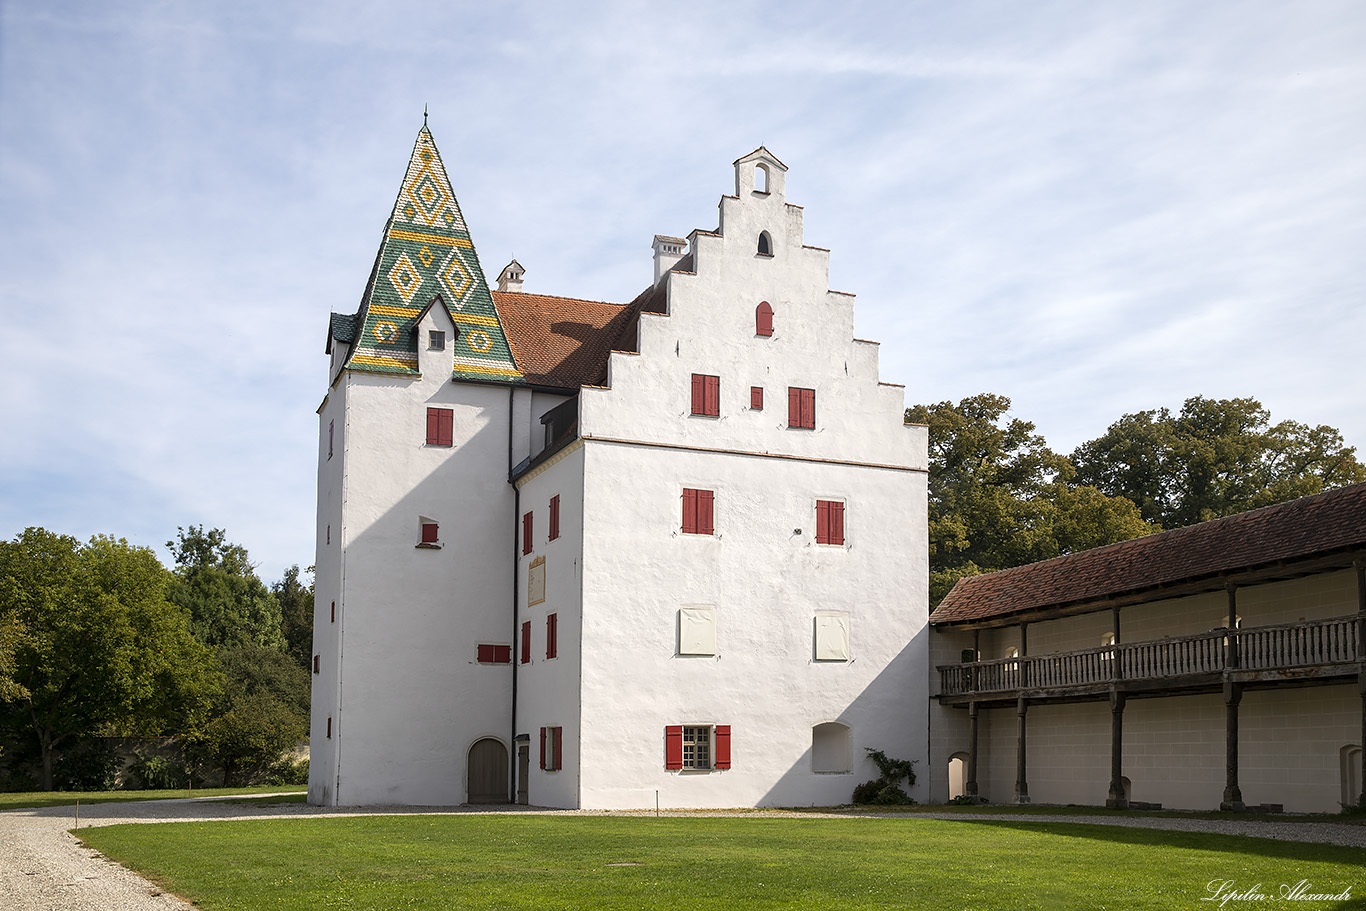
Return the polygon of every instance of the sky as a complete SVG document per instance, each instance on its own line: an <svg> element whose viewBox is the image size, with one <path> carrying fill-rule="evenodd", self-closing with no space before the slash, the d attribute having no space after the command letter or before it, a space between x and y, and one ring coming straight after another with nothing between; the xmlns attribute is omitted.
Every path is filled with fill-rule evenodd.
<svg viewBox="0 0 1366 911"><path fill-rule="evenodd" d="M82 538L105 533L159 549L184 525L219 527L248 549L266 582L313 561L318 407L326 390L328 313L355 311L426 107L431 128L490 280L514 255L526 269L525 291L628 302L652 279L652 235L715 229L719 196L734 191L732 162L763 143L788 166L787 200L805 207L805 243L831 248L831 288L856 294L856 335L881 342L881 378L906 385L907 405L999 393L1061 453L1099 435L1125 413L1180 405L1189 396L1258 398L1275 419L1330 425L1366 452L1366 408L1360 357L1366 322L1366 4L1348 2L1049 2L524 3L420 2L353 3L6 0L0 6L0 318L0 539L34 525Z"/></svg>

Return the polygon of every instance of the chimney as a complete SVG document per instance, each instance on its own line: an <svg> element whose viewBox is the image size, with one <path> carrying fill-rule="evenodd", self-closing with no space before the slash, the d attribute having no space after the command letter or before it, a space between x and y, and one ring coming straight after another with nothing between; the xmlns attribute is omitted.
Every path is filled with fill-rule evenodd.
<svg viewBox="0 0 1366 911"><path fill-rule="evenodd" d="M681 238L659 235L655 235L653 243L654 257L654 284L658 284L663 275L670 271L684 256L687 241Z"/></svg>
<svg viewBox="0 0 1366 911"><path fill-rule="evenodd" d="M501 292L522 292L524 269L514 258L500 273L497 280L497 290Z"/></svg>

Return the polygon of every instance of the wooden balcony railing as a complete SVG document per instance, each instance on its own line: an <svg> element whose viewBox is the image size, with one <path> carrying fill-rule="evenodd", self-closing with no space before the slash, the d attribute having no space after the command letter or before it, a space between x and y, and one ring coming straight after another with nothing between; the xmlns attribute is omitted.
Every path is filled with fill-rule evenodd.
<svg viewBox="0 0 1366 911"><path fill-rule="evenodd" d="M1196 635L1020 658L1008 658L940 666L940 695L947 696L1105 684L1120 681L1154 680L1222 672L1226 670L1273 670L1353 663L1356 659L1358 617L1354 615L1318 621L1236 630L1236 656L1231 652L1228 630L1221 629Z"/></svg>

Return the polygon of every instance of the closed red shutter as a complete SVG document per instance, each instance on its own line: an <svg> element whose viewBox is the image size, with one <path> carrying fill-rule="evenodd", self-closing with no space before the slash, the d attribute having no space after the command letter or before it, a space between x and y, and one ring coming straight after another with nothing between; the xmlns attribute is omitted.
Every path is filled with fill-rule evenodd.
<svg viewBox="0 0 1366 911"><path fill-rule="evenodd" d="M523 664L531 662L531 621L523 621L521 628L521 654L520 659Z"/></svg>
<svg viewBox="0 0 1366 911"><path fill-rule="evenodd" d="M773 311L771 305L766 301L762 301L756 309L756 334L762 336L771 336L773 333Z"/></svg>
<svg viewBox="0 0 1366 911"><path fill-rule="evenodd" d="M711 536L714 532L713 514L714 510L714 492L709 490L698 490L697 495L697 533Z"/></svg>
<svg viewBox="0 0 1366 911"><path fill-rule="evenodd" d="M683 489L683 498L682 533L697 534L697 497L698 491L693 489Z"/></svg>
<svg viewBox="0 0 1366 911"><path fill-rule="evenodd" d="M546 770L546 745L547 731L546 727L540 727L540 769Z"/></svg>
<svg viewBox="0 0 1366 911"><path fill-rule="evenodd" d="M805 428L810 428L814 429L815 425L814 413L815 411L815 390L805 389L801 391L801 426Z"/></svg>
<svg viewBox="0 0 1366 911"><path fill-rule="evenodd" d="M557 770L562 769L562 727L556 727L554 731L553 768Z"/></svg>
<svg viewBox="0 0 1366 911"><path fill-rule="evenodd" d="M499 664L509 664L511 657L511 646L507 645L497 645L493 647L493 662Z"/></svg>
<svg viewBox="0 0 1366 911"><path fill-rule="evenodd" d="M326 737L331 740L332 734L332 718L329 716L326 723ZM681 739L681 733L680 736Z"/></svg>
<svg viewBox="0 0 1366 911"><path fill-rule="evenodd" d="M421 543L437 543L438 539L439 527L438 523L430 522L424 522L421 526Z"/></svg>
<svg viewBox="0 0 1366 911"><path fill-rule="evenodd" d="M547 615L546 646L546 659L552 659L557 657L557 614L553 613Z"/></svg>
<svg viewBox="0 0 1366 911"><path fill-rule="evenodd" d="M495 658L494 645L479 644L477 648L477 660L481 663L492 663Z"/></svg>
<svg viewBox="0 0 1366 911"><path fill-rule="evenodd" d="M449 409L440 409L438 412L438 439L439 445L446 446L451 446L453 439L453 411Z"/></svg>
<svg viewBox="0 0 1366 911"><path fill-rule="evenodd" d="M817 544L830 544L830 501L817 500L816 536Z"/></svg>
<svg viewBox="0 0 1366 911"><path fill-rule="evenodd" d="M523 536L522 551L523 555L527 555L531 553L533 548L533 512L529 512L523 515L523 527L522 532Z"/></svg>
<svg viewBox="0 0 1366 911"><path fill-rule="evenodd" d="M714 729L714 739L715 757L714 768L719 769L731 769L731 727L727 725L717 725Z"/></svg>
<svg viewBox="0 0 1366 911"><path fill-rule="evenodd" d="M698 374L692 374L691 381L691 414L705 414L705 376Z"/></svg>
<svg viewBox="0 0 1366 911"><path fill-rule="evenodd" d="M426 442L430 445L437 445L439 442L439 417L440 409L432 408L427 408L427 421Z"/></svg>
<svg viewBox="0 0 1366 911"><path fill-rule="evenodd" d="M316 674L320 673L320 656L316 655L313 658L313 673Z"/></svg>
<svg viewBox="0 0 1366 911"><path fill-rule="evenodd" d="M551 498L549 506L549 527L548 540L556 540L559 536L560 504L560 497L557 495Z"/></svg>
<svg viewBox="0 0 1366 911"><path fill-rule="evenodd" d="M666 740L666 769L682 769L683 739L683 730L681 725L668 725L665 730Z"/></svg>
<svg viewBox="0 0 1366 911"><path fill-rule="evenodd" d="M706 376L704 384L705 388L705 414L714 416L719 414L719 377L713 376Z"/></svg>
<svg viewBox="0 0 1366 911"><path fill-rule="evenodd" d="M795 388L789 387L789 427L801 427L801 409L800 390Z"/></svg>
<svg viewBox="0 0 1366 911"><path fill-rule="evenodd" d="M751 387L751 410L763 410L763 400L764 396L762 387Z"/></svg>
<svg viewBox="0 0 1366 911"><path fill-rule="evenodd" d="M332 600L331 605L331 618L330 622L335 622L336 608L336 602Z"/></svg>
<svg viewBox="0 0 1366 911"><path fill-rule="evenodd" d="M333 456L334 444L334 431L335 421L331 421L329 424L328 449L328 456L329 460Z"/></svg>
<svg viewBox="0 0 1366 911"><path fill-rule="evenodd" d="M836 501L830 503L830 524L829 528L830 538L829 543L835 545L844 545L844 503Z"/></svg>

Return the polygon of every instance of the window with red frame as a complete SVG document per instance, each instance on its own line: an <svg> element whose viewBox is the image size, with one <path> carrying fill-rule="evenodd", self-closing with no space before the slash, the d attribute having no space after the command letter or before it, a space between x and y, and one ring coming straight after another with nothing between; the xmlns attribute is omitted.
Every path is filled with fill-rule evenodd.
<svg viewBox="0 0 1366 911"><path fill-rule="evenodd" d="M554 540L558 538L560 533L559 522L560 524L560 498L558 494L551 498L549 505L549 525L548 540Z"/></svg>
<svg viewBox="0 0 1366 911"><path fill-rule="evenodd" d="M558 726L540 728L540 769L548 771L554 771L562 769L562 727Z"/></svg>
<svg viewBox="0 0 1366 911"><path fill-rule="evenodd" d="M439 542L439 524L432 521L423 521L421 524L421 543L426 544L435 544Z"/></svg>
<svg viewBox="0 0 1366 911"><path fill-rule="evenodd" d="M818 544L841 545L845 544L844 519L844 503L840 501L817 500L817 527L816 535Z"/></svg>
<svg viewBox="0 0 1366 911"><path fill-rule="evenodd" d="M531 662L531 636L532 634L530 621L524 621L521 625L521 636L520 663L525 664Z"/></svg>
<svg viewBox="0 0 1366 911"><path fill-rule="evenodd" d="M770 304L766 301L762 301L756 308L756 335L763 336L772 336L773 332L773 310Z"/></svg>
<svg viewBox="0 0 1366 911"><path fill-rule="evenodd" d="M557 657L557 613L549 613L546 619L546 659L553 659Z"/></svg>
<svg viewBox="0 0 1366 911"><path fill-rule="evenodd" d="M427 411L427 436L426 441L428 445L445 446L452 446L453 416L453 410L429 407Z"/></svg>
<svg viewBox="0 0 1366 911"><path fill-rule="evenodd" d="M789 428L815 429L815 390L802 388L789 387Z"/></svg>
<svg viewBox="0 0 1366 911"><path fill-rule="evenodd" d="M692 415L719 416L719 377L699 374L692 374L692 390L691 411Z"/></svg>
<svg viewBox="0 0 1366 911"><path fill-rule="evenodd" d="M731 725L669 725L665 727L666 769L689 770L731 769Z"/></svg>
<svg viewBox="0 0 1366 911"><path fill-rule="evenodd" d="M763 410L764 394L763 387L755 386L751 388L751 410Z"/></svg>
<svg viewBox="0 0 1366 911"><path fill-rule="evenodd" d="M710 490L683 489L682 532L686 534L714 535L714 492Z"/></svg>
<svg viewBox="0 0 1366 911"><path fill-rule="evenodd" d="M531 554L533 549L533 530L534 526L533 517L533 511L528 511L522 518L522 554L527 555Z"/></svg>
<svg viewBox="0 0 1366 911"><path fill-rule="evenodd" d="M507 645L487 644L479 644L477 648L477 662L485 664L509 664L511 660L511 646Z"/></svg>

